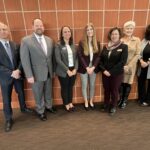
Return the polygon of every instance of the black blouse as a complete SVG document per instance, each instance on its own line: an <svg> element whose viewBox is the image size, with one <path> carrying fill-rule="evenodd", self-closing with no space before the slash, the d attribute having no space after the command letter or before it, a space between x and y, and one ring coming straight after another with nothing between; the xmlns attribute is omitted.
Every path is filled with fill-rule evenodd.
<svg viewBox="0 0 150 150"><path fill-rule="evenodd" d="M143 60L145 61L149 61L150 59L150 44L148 43L145 47L143 51Z"/></svg>

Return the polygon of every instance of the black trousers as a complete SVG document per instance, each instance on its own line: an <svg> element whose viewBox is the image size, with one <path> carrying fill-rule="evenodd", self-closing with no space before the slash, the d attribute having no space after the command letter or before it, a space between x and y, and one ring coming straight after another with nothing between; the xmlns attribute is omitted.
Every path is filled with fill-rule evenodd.
<svg viewBox="0 0 150 150"><path fill-rule="evenodd" d="M141 73L139 77L138 78L138 99L140 103L146 102L150 102L150 79L147 79L147 68L142 68L141 71Z"/></svg>
<svg viewBox="0 0 150 150"><path fill-rule="evenodd" d="M123 74L118 75L114 76L112 76L108 77L103 74L102 75L102 79L104 90L104 104L109 105L113 105L111 106L116 107L119 95L119 88L123 79Z"/></svg>
<svg viewBox="0 0 150 150"><path fill-rule="evenodd" d="M25 100L24 89L24 85L23 80L15 79L13 79L9 82L2 82L1 85L2 96L3 102L3 109L6 121L7 120L13 119L12 118L12 109L11 104L12 98L11 98L13 86L14 86L15 90L18 95L19 103L21 111L22 109L23 111L26 107Z"/></svg>
<svg viewBox="0 0 150 150"><path fill-rule="evenodd" d="M60 82L61 88L61 95L63 100L63 104L66 105L70 103L72 103L73 93L73 87L75 83L76 76L69 77L68 74L65 78L63 77L58 76L60 77L58 77Z"/></svg>

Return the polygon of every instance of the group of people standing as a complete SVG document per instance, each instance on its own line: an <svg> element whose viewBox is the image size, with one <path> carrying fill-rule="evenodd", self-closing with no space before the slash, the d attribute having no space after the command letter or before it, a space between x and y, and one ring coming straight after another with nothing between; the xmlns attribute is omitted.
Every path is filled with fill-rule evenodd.
<svg viewBox="0 0 150 150"><path fill-rule="evenodd" d="M85 26L82 39L76 47L73 41L72 29L68 26L63 26L60 31L60 36L59 41L56 45L51 38L44 35L44 28L43 21L37 17L32 23L33 33L30 35L23 38L19 47L16 43L9 40L9 36L10 32L8 26L1 22L0 25L0 82L3 100L3 109L6 120L5 127L5 131L7 132L11 130L13 123L11 100L12 89L14 85L20 104L21 111L30 113L30 112L34 111L26 107L25 100L23 82L24 76L26 77L28 82L32 85L32 89L36 105L36 111L39 118L43 121L47 120L46 112L55 113L55 110L52 106L52 83L53 73L55 72L59 80L61 88L61 95L66 112L76 111L72 101L73 95L73 87L75 83L77 73L79 73L81 79L82 93L84 101L84 107L86 111L95 108L93 100L94 100L95 84L96 76L99 71L102 72L102 79L104 90L104 103L102 110L107 112L112 115L116 112L117 106L122 109L126 107L128 98L137 68L138 63L138 100L142 106L147 106L150 99L150 25L146 27L145 37L141 44L139 37L133 36L135 25L135 21L129 21L124 24L123 31L123 37L120 28L116 27L109 30L108 37L108 42L101 50L99 42L96 37L96 31L93 24L89 23Z"/></svg>

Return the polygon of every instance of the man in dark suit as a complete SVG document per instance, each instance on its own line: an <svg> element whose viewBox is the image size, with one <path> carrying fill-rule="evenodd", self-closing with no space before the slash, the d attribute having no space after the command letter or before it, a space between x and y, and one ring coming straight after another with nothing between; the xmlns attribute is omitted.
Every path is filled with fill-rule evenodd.
<svg viewBox="0 0 150 150"><path fill-rule="evenodd" d="M21 43L21 60L27 79L28 83L32 83L32 89L34 96L36 104L36 111L39 117L42 121L46 121L47 119L45 112L45 109L50 112L54 113L54 111L52 107L52 87L53 65L52 61L53 51L53 43L52 39L44 35L43 36L44 31L44 27L43 23L41 19L34 19L33 22L33 34L32 34L28 36L24 37Z"/></svg>
<svg viewBox="0 0 150 150"><path fill-rule="evenodd" d="M0 82L2 95L3 101L3 106L4 114L6 119L5 130L7 132L11 130L13 124L12 113L11 101L11 97L13 86L15 87L15 91L17 92L20 106L21 112L31 112L31 110L26 107L24 93L23 85L22 72L22 66L20 62L19 47L17 44L11 41L9 41L9 36L10 32L8 28L8 26L1 22L0 23Z"/></svg>

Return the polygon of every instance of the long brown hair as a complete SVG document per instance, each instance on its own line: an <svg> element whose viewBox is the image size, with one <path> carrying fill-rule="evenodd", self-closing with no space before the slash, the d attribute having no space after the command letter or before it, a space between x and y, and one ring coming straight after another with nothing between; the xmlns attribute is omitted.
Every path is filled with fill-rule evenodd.
<svg viewBox="0 0 150 150"><path fill-rule="evenodd" d="M62 26L60 33L60 43L63 45L65 45L65 43L63 35L63 30L65 27L69 28L70 32L71 32L71 36L69 40L69 45L72 45L73 44L73 40L72 31L70 27L68 26Z"/></svg>
<svg viewBox="0 0 150 150"><path fill-rule="evenodd" d="M93 47L93 53L97 53L99 51L97 43L96 34L94 26L92 23L88 23L85 27L84 30L82 43L83 45L84 53L87 57L89 54L90 49L89 51L88 38L87 33L87 29L90 25L93 29L93 32L92 43L91 43Z"/></svg>

